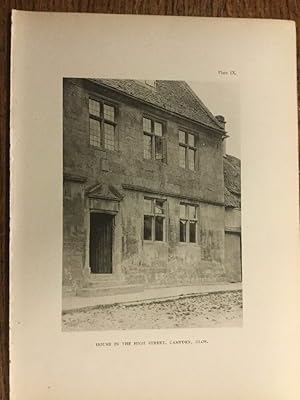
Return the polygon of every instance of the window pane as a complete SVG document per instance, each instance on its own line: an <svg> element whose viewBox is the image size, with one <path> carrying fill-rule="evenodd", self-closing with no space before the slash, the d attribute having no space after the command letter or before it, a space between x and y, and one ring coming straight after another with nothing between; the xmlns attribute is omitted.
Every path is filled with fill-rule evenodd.
<svg viewBox="0 0 300 400"><path fill-rule="evenodd" d="M179 146L179 163L180 167L185 168L186 166L186 148L181 146Z"/></svg>
<svg viewBox="0 0 300 400"><path fill-rule="evenodd" d="M147 214L152 213L152 201L153 200L149 199L144 198L144 214Z"/></svg>
<svg viewBox="0 0 300 400"><path fill-rule="evenodd" d="M106 104L104 104L104 119L112 121L116 120L115 119L115 111L114 107Z"/></svg>
<svg viewBox="0 0 300 400"><path fill-rule="evenodd" d="M189 163L189 169L191 170L195 170L195 150L191 149L188 149Z"/></svg>
<svg viewBox="0 0 300 400"><path fill-rule="evenodd" d="M90 128L90 144L97 147L100 147L101 143L100 138L100 122L91 118L90 118L89 122Z"/></svg>
<svg viewBox="0 0 300 400"><path fill-rule="evenodd" d="M189 235L189 241L192 243L196 243L196 222L192 221L190 221L189 226L190 230Z"/></svg>
<svg viewBox="0 0 300 400"><path fill-rule="evenodd" d="M194 135L190 134L188 134L188 142L189 146L193 146L193 148L195 144Z"/></svg>
<svg viewBox="0 0 300 400"><path fill-rule="evenodd" d="M105 141L105 148L110 150L114 150L114 126L110 124L104 123Z"/></svg>
<svg viewBox="0 0 300 400"><path fill-rule="evenodd" d="M155 159L158 160L162 160L163 158L163 141L162 137L157 136L153 138L155 141Z"/></svg>
<svg viewBox="0 0 300 400"><path fill-rule="evenodd" d="M186 136L185 132L181 131L179 131L179 141L180 143L184 143L185 145L186 141Z"/></svg>
<svg viewBox="0 0 300 400"><path fill-rule="evenodd" d="M147 118L143 118L143 131L146 132L151 133L151 120Z"/></svg>
<svg viewBox="0 0 300 400"><path fill-rule="evenodd" d="M164 202L162 201L156 200L155 203L155 214L164 214Z"/></svg>
<svg viewBox="0 0 300 400"><path fill-rule="evenodd" d="M182 242L186 242L186 228L187 222L185 221L180 220L180 241Z"/></svg>
<svg viewBox="0 0 300 400"><path fill-rule="evenodd" d="M162 217L155 217L155 240L158 241L163 241L163 232L164 218Z"/></svg>
<svg viewBox="0 0 300 400"><path fill-rule="evenodd" d="M180 218L187 218L186 211L186 205L184 204L180 204Z"/></svg>
<svg viewBox="0 0 300 400"><path fill-rule="evenodd" d="M98 116L99 118L100 114L100 103L97 101L90 99L89 100L89 112L91 115Z"/></svg>
<svg viewBox="0 0 300 400"><path fill-rule="evenodd" d="M154 131L155 135L160 136L162 136L162 124L157 122L155 122L154 125Z"/></svg>
<svg viewBox="0 0 300 400"><path fill-rule="evenodd" d="M152 240L152 218L154 217L148 216L144 216L144 240Z"/></svg>
<svg viewBox="0 0 300 400"><path fill-rule="evenodd" d="M152 137L147 135L144 135L144 158L147 159L151 159L152 157Z"/></svg>
<svg viewBox="0 0 300 400"><path fill-rule="evenodd" d="M197 219L196 211L196 207L191 205L188 206L189 212L189 219Z"/></svg>

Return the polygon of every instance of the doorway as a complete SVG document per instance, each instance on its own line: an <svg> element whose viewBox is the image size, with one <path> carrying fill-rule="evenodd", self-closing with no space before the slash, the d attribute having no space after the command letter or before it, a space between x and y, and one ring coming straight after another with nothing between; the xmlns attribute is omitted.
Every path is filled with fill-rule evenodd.
<svg viewBox="0 0 300 400"><path fill-rule="evenodd" d="M96 274L112 274L112 261L113 229L113 220L114 216L109 214L98 213L94 212L95 213L90 213L90 240L89 245L90 261L90 265L91 273Z"/></svg>

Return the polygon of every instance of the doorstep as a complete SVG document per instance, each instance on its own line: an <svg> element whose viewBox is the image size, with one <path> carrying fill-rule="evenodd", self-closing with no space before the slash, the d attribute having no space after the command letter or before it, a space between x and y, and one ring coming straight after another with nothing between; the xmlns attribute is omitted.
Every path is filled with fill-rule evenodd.
<svg viewBox="0 0 300 400"><path fill-rule="evenodd" d="M204 295L211 293L218 293L243 290L241 281L236 283L216 283L193 286L168 287L162 288L145 289L142 291L131 293L121 293L110 295L106 295L91 297L70 296L62 298L62 310L63 314L66 313L80 311L84 311L100 307L119 304L132 304L158 302L173 300L177 298Z"/></svg>

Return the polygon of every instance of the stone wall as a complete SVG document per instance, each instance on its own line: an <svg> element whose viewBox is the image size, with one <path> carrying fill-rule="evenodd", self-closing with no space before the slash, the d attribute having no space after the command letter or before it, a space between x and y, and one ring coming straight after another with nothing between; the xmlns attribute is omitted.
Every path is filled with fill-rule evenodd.
<svg viewBox="0 0 300 400"><path fill-rule="evenodd" d="M143 230L143 193L127 192L120 210L123 216L124 214L122 252L122 270L128 282L133 283L144 283L148 286L161 286L189 284L205 281L225 280L223 265L224 261L224 207L198 204L197 243L184 243L179 241L179 212L180 198L166 198L167 210L165 231L166 238L164 242L142 240ZM208 236L210 241L209 250L207 246ZM207 220L211 220L209 226Z"/></svg>
<svg viewBox="0 0 300 400"><path fill-rule="evenodd" d="M127 283L141 283L148 287L193 284L204 281L218 281L227 280L224 268L224 190L222 145L220 137L190 122L154 109L147 105L138 104L121 96L114 95L113 99L117 105L117 128L116 133L117 143L115 151L99 149L89 145L89 123L88 102L89 94L96 90L95 86L78 79L66 79L64 84L64 171L66 178L64 184L64 241L63 280L65 287L78 288L84 285L89 273L88 257L89 225L89 215L91 204L86 194L89 188L99 183L114 185L122 192L123 198L120 202L119 210L114 219L113 272L121 275ZM162 242L143 241L143 195L157 197L163 196L167 203L166 228L166 240ZM142 121L144 113L162 119L165 125L167 162L143 159L143 144ZM198 206L197 243L180 243L179 238L179 207L181 199L190 199ZM187 170L179 167L178 127L190 129L198 135L196 171ZM104 89L100 95L108 98L111 93Z"/></svg>
<svg viewBox="0 0 300 400"><path fill-rule="evenodd" d="M93 85L88 92L81 79L64 80L64 172L76 175L85 176L89 185L105 180L114 183L128 184L166 192L176 193L185 196L196 197L211 202L224 203L224 193L222 141L219 136L200 127L190 121L171 116L159 110L155 110L145 104L133 104L127 98L114 95L113 99L117 105L117 125L116 134L117 142L115 151L103 150L89 145L89 124L88 101L89 95L95 87ZM165 122L166 162L143 159L143 145L142 118L145 113L161 119ZM179 167L178 129L187 128L198 135L196 171L191 171ZM106 97L113 95L102 90L101 94Z"/></svg>
<svg viewBox="0 0 300 400"><path fill-rule="evenodd" d="M85 205L83 184L78 182L68 180L64 180L64 191L63 224L63 286L68 288L71 290L82 286L84 279L84 268L86 261L86 249L87 231L85 217Z"/></svg>

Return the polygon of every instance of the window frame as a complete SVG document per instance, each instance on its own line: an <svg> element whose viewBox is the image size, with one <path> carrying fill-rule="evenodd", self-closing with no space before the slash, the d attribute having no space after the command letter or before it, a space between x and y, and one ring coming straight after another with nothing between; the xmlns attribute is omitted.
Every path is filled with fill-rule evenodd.
<svg viewBox="0 0 300 400"><path fill-rule="evenodd" d="M107 151L117 151L117 130L118 122L117 124L118 110L118 106L114 103L104 98L100 98L96 96L90 95L89 94L88 101L89 127L89 145L96 148ZM92 143L91 142L91 136L90 121L91 119L97 121L100 126L100 145L98 146ZM106 147L106 139L105 124L113 126L114 140L114 149L109 148L111 147ZM112 107L114 110L114 119L113 121L104 117L104 107L106 106ZM90 113L90 100L99 103L99 116Z"/></svg>
<svg viewBox="0 0 300 400"><path fill-rule="evenodd" d="M143 198L143 241L150 243L157 242L161 243L166 242L166 237L167 205L167 201L165 198L161 198L145 196ZM156 235L155 228L155 221L157 217L162 218L163 220L163 231L162 240L157 240L155 236ZM151 218L151 239L145 239L145 216ZM163 203L163 214L157 213L155 213L156 202L160 202ZM151 201L151 212L146 212L144 204L145 204L145 200L147 200Z"/></svg>
<svg viewBox="0 0 300 400"><path fill-rule="evenodd" d="M181 217L181 210L179 213L179 241L180 243L193 244L198 244L198 220L199 222L198 213L198 208L199 210L198 204L187 202L180 202L180 207L185 205L185 217ZM185 234L186 240L184 241L181 240L180 233L181 221L185 221L186 225L186 230ZM191 242L190 239L190 222L195 223L195 241ZM195 207L195 213L196 217L195 218L191 218L189 214L189 206L194 207Z"/></svg>
<svg viewBox="0 0 300 400"><path fill-rule="evenodd" d="M197 134L187 129L180 127L178 129L178 147L179 145L178 155L179 167L190 171L196 171L198 170L197 165ZM194 168L192 169L190 168L189 151L189 150L193 150L194 154ZM185 164L184 168L181 164L180 155L180 149L182 148L184 149L185 159ZM180 134L181 132L185 134L185 141L184 143L180 141ZM189 142L189 135L193 136L194 140L194 145L190 145Z"/></svg>
<svg viewBox="0 0 300 400"><path fill-rule="evenodd" d="M160 119L148 114L143 114L142 118L143 140L143 159L145 160L154 161L158 161L166 163L166 122ZM145 155L145 136L147 136L151 138L151 157L146 159ZM161 138L161 142L162 150L161 154L162 156L160 160L160 158L156 158L156 138ZM144 128L144 119L150 120L151 122L151 132L145 131ZM155 134L155 123L157 123L161 125L162 129L162 134L160 135Z"/></svg>

